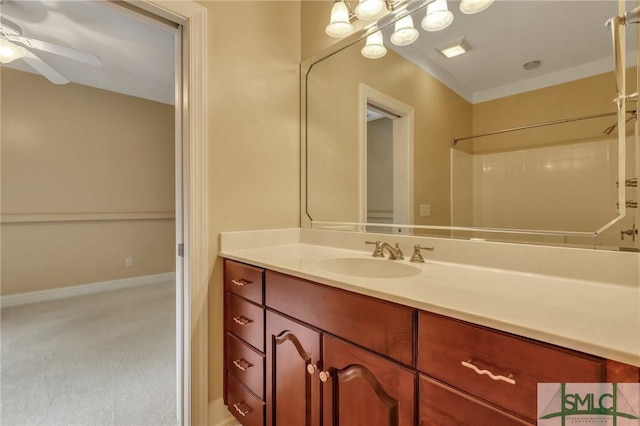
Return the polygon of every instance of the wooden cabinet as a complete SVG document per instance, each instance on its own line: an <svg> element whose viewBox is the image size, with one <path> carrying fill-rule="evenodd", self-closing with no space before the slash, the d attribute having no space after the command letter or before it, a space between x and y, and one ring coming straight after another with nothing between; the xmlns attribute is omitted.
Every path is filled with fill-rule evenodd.
<svg viewBox="0 0 640 426"><path fill-rule="evenodd" d="M330 375L324 384L323 413L323 426L335 425L352 426L368 425L393 426L409 426L414 424L416 412L415 407L416 375L414 370L405 367L328 334L323 334L323 370Z"/></svg>
<svg viewBox="0 0 640 426"><path fill-rule="evenodd" d="M266 358L267 418L266 424L270 426L289 425L320 426L320 381L316 370L320 362L321 332L306 325L293 321L273 312L267 311L267 354Z"/></svg>
<svg viewBox="0 0 640 426"><path fill-rule="evenodd" d="M297 426L368 425L490 426L535 425L537 413L537 384L545 382L640 382L640 368L623 364L397 304L234 262L225 261L225 403L242 425Z"/></svg>
<svg viewBox="0 0 640 426"><path fill-rule="evenodd" d="M311 282L267 270L265 295L266 305L270 308L335 335L406 365L414 366L414 338L416 309Z"/></svg>
<svg viewBox="0 0 640 426"><path fill-rule="evenodd" d="M379 303L367 297L348 294L344 301L340 299L341 294L331 294L334 290L319 285L269 272L266 279L267 321L266 381L267 385L267 425L318 426L340 425L347 426L372 425L409 426L415 423L415 399L416 377L415 371L337 337L331 333L351 334L347 312L343 303L347 302L354 313L360 309L373 314L370 303ZM272 310L274 306L288 313L286 301L293 293L298 300L293 310L309 321L324 326L322 330L309 324L296 321ZM378 336L357 337L371 344L386 347L382 333ZM413 321L411 309L384 303L386 309L397 307L401 312L409 311L408 334L412 334ZM321 300L325 302L333 298L337 302L329 309L324 304L305 303L301 300ZM400 358L412 359L412 347L408 347L407 357ZM402 351L388 351L397 355ZM331 316L325 317L329 310Z"/></svg>
<svg viewBox="0 0 640 426"><path fill-rule="evenodd" d="M426 312L419 314L418 350L418 369L427 375L502 408L533 422L536 418L537 384L548 382L590 383L604 381L604 365L602 359L551 346Z"/></svg>
<svg viewBox="0 0 640 426"><path fill-rule="evenodd" d="M225 318L224 363L224 401L231 413L245 426L256 426L264 424L265 403L264 398L264 345L264 291L264 270L239 263L226 260L224 264L225 272L224 276L225 300L224 314Z"/></svg>

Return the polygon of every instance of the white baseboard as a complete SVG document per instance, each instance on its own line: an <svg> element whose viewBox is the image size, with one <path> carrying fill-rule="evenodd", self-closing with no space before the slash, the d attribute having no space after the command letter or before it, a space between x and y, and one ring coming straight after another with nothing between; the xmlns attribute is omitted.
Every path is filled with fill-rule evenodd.
<svg viewBox="0 0 640 426"><path fill-rule="evenodd" d="M229 412L226 407L222 398L209 402L209 424L212 426L229 426L240 425L237 421Z"/></svg>
<svg viewBox="0 0 640 426"><path fill-rule="evenodd" d="M0 297L0 307L2 308L40 302L53 300L82 295L126 288L175 280L175 272L165 273L108 281L65 287L55 289L38 291L4 296Z"/></svg>

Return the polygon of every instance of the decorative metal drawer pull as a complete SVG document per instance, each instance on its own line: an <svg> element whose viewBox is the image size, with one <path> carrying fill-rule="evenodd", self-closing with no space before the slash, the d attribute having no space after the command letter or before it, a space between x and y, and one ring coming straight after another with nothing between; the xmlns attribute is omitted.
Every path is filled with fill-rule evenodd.
<svg viewBox="0 0 640 426"><path fill-rule="evenodd" d="M235 322L241 326L247 325L248 324L252 322L253 321L242 316L237 316L239 317L233 317L234 322Z"/></svg>
<svg viewBox="0 0 640 426"><path fill-rule="evenodd" d="M237 279L232 279L231 281L234 285L242 287L243 286L251 284L252 282L245 279L241 279L235 280Z"/></svg>
<svg viewBox="0 0 640 426"><path fill-rule="evenodd" d="M516 382L511 374L507 377L500 375L495 375L487 370L481 370L472 364L473 360L468 360L467 362L463 361L461 362L462 366L466 367L471 369L480 375L485 375L489 376L493 380L498 380L506 382L515 386Z"/></svg>
<svg viewBox="0 0 640 426"><path fill-rule="evenodd" d="M253 364L252 364L247 361L243 359L237 359L239 360L234 360L232 361L235 367L242 371L244 371L249 368L253 366Z"/></svg>
<svg viewBox="0 0 640 426"><path fill-rule="evenodd" d="M233 406L238 413L243 417L250 413L252 411L250 407L248 407L246 403L243 401L239 401L241 402L235 403L234 402ZM246 409L241 408L242 405Z"/></svg>

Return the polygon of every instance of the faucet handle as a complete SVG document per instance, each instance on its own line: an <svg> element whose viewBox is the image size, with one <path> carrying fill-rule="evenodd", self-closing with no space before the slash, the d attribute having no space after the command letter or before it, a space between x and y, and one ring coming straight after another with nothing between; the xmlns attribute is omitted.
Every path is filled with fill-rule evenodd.
<svg viewBox="0 0 640 426"><path fill-rule="evenodd" d="M410 260L410 262L417 263L423 263L425 262L423 257L421 253L421 249L422 250L434 251L434 247L422 247L418 244L417 244L415 245L414 246L414 252Z"/></svg>
<svg viewBox="0 0 640 426"><path fill-rule="evenodd" d="M374 244L375 248L371 256L374 257L384 257L384 254L381 241L377 240L378 241L365 241L366 244Z"/></svg>

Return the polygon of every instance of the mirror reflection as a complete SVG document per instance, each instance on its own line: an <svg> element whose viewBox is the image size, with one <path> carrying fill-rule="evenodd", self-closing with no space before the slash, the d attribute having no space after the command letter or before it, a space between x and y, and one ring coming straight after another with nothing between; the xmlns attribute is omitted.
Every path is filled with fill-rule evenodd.
<svg viewBox="0 0 640 426"><path fill-rule="evenodd" d="M312 222L367 223L377 232L404 232L560 244L635 247L637 185L636 179L635 103L627 103L626 162L626 217L595 238L593 234L618 216L618 130L615 104L616 90L611 32L605 28L606 20L618 14L617 1L497 1L481 13L470 15L459 12L459 2L450 1L446 4L454 19L443 31L425 31L421 24L428 10L424 4L411 14L418 35L414 43L399 46L390 41L397 25L380 26L385 54L373 60L367 53L366 37L311 65L306 77L306 213ZM627 93L636 92L636 26L626 28ZM437 227L488 228L529 233L448 231ZM432 229L373 228L374 223L425 225ZM442 51L457 43L467 51L449 59Z"/></svg>

